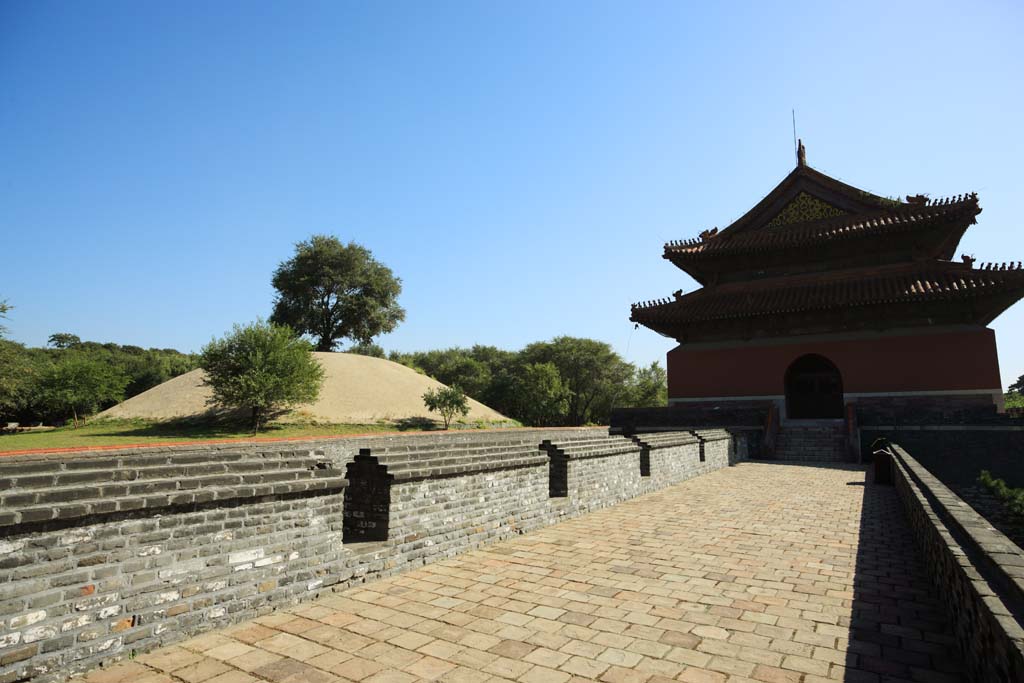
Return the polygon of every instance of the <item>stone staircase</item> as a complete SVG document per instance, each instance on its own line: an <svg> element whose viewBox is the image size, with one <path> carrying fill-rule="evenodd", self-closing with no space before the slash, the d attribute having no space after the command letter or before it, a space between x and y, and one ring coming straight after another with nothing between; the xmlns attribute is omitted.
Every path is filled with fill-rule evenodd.
<svg viewBox="0 0 1024 683"><path fill-rule="evenodd" d="M783 422L780 426L777 436L775 456L778 460L813 462L842 462L847 460L845 423L841 420L822 420L818 421Z"/></svg>

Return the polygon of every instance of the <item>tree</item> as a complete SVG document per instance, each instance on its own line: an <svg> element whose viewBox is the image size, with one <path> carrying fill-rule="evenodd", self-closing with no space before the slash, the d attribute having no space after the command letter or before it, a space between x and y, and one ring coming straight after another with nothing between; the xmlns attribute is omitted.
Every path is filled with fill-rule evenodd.
<svg viewBox="0 0 1024 683"><path fill-rule="evenodd" d="M456 386L450 387L441 387L429 390L423 394L422 398L429 411L441 413L444 424L444 429L448 429L452 418L457 413L464 416L470 411L466 395Z"/></svg>
<svg viewBox="0 0 1024 683"><path fill-rule="evenodd" d="M49 336L48 341L49 346L59 349L67 349L81 344L81 339L76 335L69 333L56 333Z"/></svg>
<svg viewBox="0 0 1024 683"><path fill-rule="evenodd" d="M474 358L474 352L478 347L472 349L454 348L407 354L393 353L391 359L413 368L448 386L459 386L468 395L480 401L492 380L492 374L488 365Z"/></svg>
<svg viewBox="0 0 1024 683"><path fill-rule="evenodd" d="M39 397L38 384L41 373L41 364L37 363L31 352L22 345L11 341L0 339L0 419L15 420Z"/></svg>
<svg viewBox="0 0 1024 683"><path fill-rule="evenodd" d="M667 374L664 368L657 362L652 362L650 366L637 370L630 384L628 392L628 399L622 403L623 406L638 407L663 407L668 405L667 392Z"/></svg>
<svg viewBox="0 0 1024 683"><path fill-rule="evenodd" d="M563 423L568 407L569 392L562 381L556 366L550 363L536 363L521 365L512 376L507 398L508 404L508 414L524 424L532 426L555 426Z"/></svg>
<svg viewBox="0 0 1024 683"><path fill-rule="evenodd" d="M0 300L0 319L7 319L7 315L9 311L13 308L6 300ZM0 325L0 336L2 336L7 330L6 326Z"/></svg>
<svg viewBox="0 0 1024 683"><path fill-rule="evenodd" d="M348 348L345 352L360 355L385 359L385 353L383 349L380 345L372 343L363 343L361 342Z"/></svg>
<svg viewBox="0 0 1024 683"><path fill-rule="evenodd" d="M122 399L129 378L117 368L85 353L73 352L64 356L43 375L40 384L43 401L62 417L71 414L76 429L79 424L79 417L96 411L103 404L114 403Z"/></svg>
<svg viewBox="0 0 1024 683"><path fill-rule="evenodd" d="M206 373L204 384L211 387L213 395L209 403L226 407L243 408L250 411L254 433L275 413L295 404L313 402L317 397L325 374L314 357L309 343L297 337L290 328L258 320L246 326L235 325L232 333L221 339L214 339L201 350L199 365Z"/></svg>
<svg viewBox="0 0 1024 683"><path fill-rule="evenodd" d="M1021 375L1015 382L1008 387L1008 392L1014 392L1024 394L1024 375Z"/></svg>
<svg viewBox="0 0 1024 683"><path fill-rule="evenodd" d="M296 244L296 254L290 259L280 264L273 276L272 283L277 292L271 322L289 326L300 334L309 335L316 339L316 351L332 351L340 339L347 338L360 343L370 343L375 336L392 331L404 318L405 312L397 303L402 283L387 267L375 260L369 250L355 243L344 245L335 237L315 234L310 240Z"/></svg>
<svg viewBox="0 0 1024 683"><path fill-rule="evenodd" d="M520 359L525 363L552 363L557 369L562 382L569 393L565 424L576 426L596 422L604 423L609 417L613 404L625 405L628 400L625 390L635 371L635 367L626 362L606 343L591 339L560 336L549 342L539 342L528 345L520 354Z"/></svg>

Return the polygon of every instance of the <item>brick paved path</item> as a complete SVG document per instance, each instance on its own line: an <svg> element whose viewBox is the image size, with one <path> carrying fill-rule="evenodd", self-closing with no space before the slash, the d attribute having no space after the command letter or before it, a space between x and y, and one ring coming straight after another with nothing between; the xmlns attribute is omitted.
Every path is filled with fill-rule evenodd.
<svg viewBox="0 0 1024 683"><path fill-rule="evenodd" d="M148 654L77 680L92 683L253 683L401 682L418 680L547 682L599 680L607 683L681 681L959 681L955 649L891 488L864 486L863 470L747 463L692 480L669 489L409 573L342 592Z"/></svg>

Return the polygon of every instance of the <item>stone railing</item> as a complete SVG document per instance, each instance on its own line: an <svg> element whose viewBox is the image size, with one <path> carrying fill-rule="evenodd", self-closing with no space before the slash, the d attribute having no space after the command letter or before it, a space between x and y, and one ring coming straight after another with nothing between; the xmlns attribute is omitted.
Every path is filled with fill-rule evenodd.
<svg viewBox="0 0 1024 683"><path fill-rule="evenodd" d="M0 458L0 683L60 680L73 674L208 630L260 615L318 594L446 557L675 483L748 457L748 433L717 430L665 434L633 440L597 429L525 430L198 446L185 446ZM556 460L565 462L565 495L552 496L551 476Z"/></svg>
<svg viewBox="0 0 1024 683"><path fill-rule="evenodd" d="M990 524L898 445L892 444L874 454L876 458L888 458L892 479L912 527L927 567L940 594L949 607L956 635L972 680L982 682L1024 681L1024 552Z"/></svg>

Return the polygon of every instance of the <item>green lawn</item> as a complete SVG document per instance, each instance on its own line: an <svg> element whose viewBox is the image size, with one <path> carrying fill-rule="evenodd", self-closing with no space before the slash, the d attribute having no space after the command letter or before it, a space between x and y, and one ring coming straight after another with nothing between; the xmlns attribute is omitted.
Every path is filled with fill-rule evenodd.
<svg viewBox="0 0 1024 683"><path fill-rule="evenodd" d="M142 421L104 421L87 424L77 429L66 427L45 431L0 435L0 453L33 449L55 449L121 445L125 446L202 440L245 439L254 438L250 429L238 424L206 424L154 423ZM410 428L423 427L419 424L411 425L379 424L367 425L333 425L273 424L255 436L260 439L325 436L399 431Z"/></svg>

